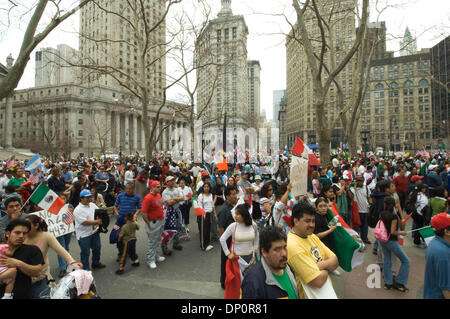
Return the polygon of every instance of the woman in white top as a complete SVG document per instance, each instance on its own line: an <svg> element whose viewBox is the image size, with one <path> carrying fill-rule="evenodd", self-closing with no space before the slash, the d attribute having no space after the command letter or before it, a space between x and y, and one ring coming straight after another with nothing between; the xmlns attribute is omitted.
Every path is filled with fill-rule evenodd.
<svg viewBox="0 0 450 319"><path fill-rule="evenodd" d="M215 213L214 203L213 196L211 190L211 185L208 183L204 183L202 189L202 193L198 197L198 201L200 205L205 211L206 215L201 216L197 216L197 220L199 228L200 240L200 246L203 251L209 251L214 247L210 243L210 238L211 226L212 218L216 218Z"/></svg>
<svg viewBox="0 0 450 319"><path fill-rule="evenodd" d="M179 188L181 191L184 197L184 201L180 203L179 209L180 209L182 216L183 223L185 228L186 232L189 232L188 226L189 224L189 216L190 208L192 205L192 201L189 196L193 194L192 189L188 186L186 186L186 182L184 178L180 178L178 184Z"/></svg>
<svg viewBox="0 0 450 319"><path fill-rule="evenodd" d="M220 238L220 242L225 255L231 260L238 256L244 260L248 264L250 264L255 255L258 251L259 236L256 223L253 222L249 212L249 204L241 204L236 207L235 214L235 222L229 225ZM228 249L226 241L232 235L232 240L231 251Z"/></svg>

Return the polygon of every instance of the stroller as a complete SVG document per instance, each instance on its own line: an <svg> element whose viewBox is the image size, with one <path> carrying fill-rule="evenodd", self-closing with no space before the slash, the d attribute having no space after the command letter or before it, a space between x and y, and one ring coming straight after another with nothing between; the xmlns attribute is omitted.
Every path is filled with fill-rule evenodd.
<svg viewBox="0 0 450 319"><path fill-rule="evenodd" d="M70 265L67 270L67 274L62 278L54 288L51 288L50 293L48 297L50 299L102 299L98 295L94 279L90 271L82 270L75 266Z"/></svg>

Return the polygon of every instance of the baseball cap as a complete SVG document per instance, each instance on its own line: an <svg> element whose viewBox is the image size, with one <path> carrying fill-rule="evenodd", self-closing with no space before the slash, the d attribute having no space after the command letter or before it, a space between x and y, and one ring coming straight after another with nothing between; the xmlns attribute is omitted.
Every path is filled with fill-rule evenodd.
<svg viewBox="0 0 450 319"><path fill-rule="evenodd" d="M85 189L81 191L80 194L80 198L83 197L91 197L92 195L92 194L89 190Z"/></svg>
<svg viewBox="0 0 450 319"><path fill-rule="evenodd" d="M256 175L254 179L257 180L261 180L261 176L257 175Z"/></svg>
<svg viewBox="0 0 450 319"><path fill-rule="evenodd" d="M154 180L150 180L149 183L149 189L151 189L151 188L159 186L160 184L158 181Z"/></svg>
<svg viewBox="0 0 450 319"><path fill-rule="evenodd" d="M432 164L428 166L428 170L430 170L430 171L438 167L438 165Z"/></svg>
<svg viewBox="0 0 450 319"><path fill-rule="evenodd" d="M420 180L424 178L424 176L415 175L411 177L411 182L414 183L418 180Z"/></svg>
<svg viewBox="0 0 450 319"><path fill-rule="evenodd" d="M167 176L165 180L167 182L168 182L175 179L175 177L171 176Z"/></svg>
<svg viewBox="0 0 450 319"><path fill-rule="evenodd" d="M433 227L435 231L440 231L438 230L444 229L450 226L450 215L446 213L441 213L436 215L432 218L430 223L432 227Z"/></svg>

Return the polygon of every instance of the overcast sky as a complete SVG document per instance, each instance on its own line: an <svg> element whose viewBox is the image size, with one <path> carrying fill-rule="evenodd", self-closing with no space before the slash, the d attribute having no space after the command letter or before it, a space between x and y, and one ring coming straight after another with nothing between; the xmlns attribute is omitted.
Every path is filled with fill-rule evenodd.
<svg viewBox="0 0 450 319"><path fill-rule="evenodd" d="M289 30L289 26L283 17L273 15L284 13L293 24L296 20L292 6L292 0L232 0L232 12L237 15L244 15L249 30L248 43L248 60L259 60L261 65L261 111L265 110L267 119L272 120L272 91L286 88L286 57L284 41L285 35ZM377 8L384 8L387 1L391 7L387 8L380 16L373 4L371 10L371 21L386 21L388 38L397 38L403 35L406 27L408 25L413 35L418 37L418 49L428 48L433 46L450 34L450 1L446 0L379 0ZM4 64L9 53L17 57L27 20L14 20L10 28L5 28L3 18L0 27L0 62ZM78 40L77 33L80 17L76 15L50 34L37 48L54 47L58 44L64 43L78 49ZM34 86L34 53L33 53L18 88L26 88ZM213 16L216 17L221 5L221 0L210 0ZM399 47L398 40L388 41L388 50L398 51ZM7 6L8 0L0 0L0 8Z"/></svg>

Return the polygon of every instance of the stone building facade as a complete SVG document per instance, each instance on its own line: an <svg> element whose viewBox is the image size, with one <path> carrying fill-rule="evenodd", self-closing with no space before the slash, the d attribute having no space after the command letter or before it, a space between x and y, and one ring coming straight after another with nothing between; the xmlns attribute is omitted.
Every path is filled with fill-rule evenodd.
<svg viewBox="0 0 450 319"><path fill-rule="evenodd" d="M117 90L104 86L91 86L72 84L62 84L53 86L16 90L11 98L12 102L12 141L14 147L23 148L28 148L33 152L46 153L51 148L54 153L75 157L81 154L88 156L97 156L103 154L119 154L121 151L123 155L133 154L137 151L141 154L145 154L145 138L142 126L142 114L140 104L136 99ZM176 132L174 128L188 128L187 123L183 122L180 117L176 122L163 132L155 151L170 151L175 144L180 138L180 132ZM170 109L171 102L167 102L168 106L161 112L157 127L162 128L171 122L173 118L173 113ZM0 132L4 136L5 116L5 100L0 103ZM158 99L153 99L149 106L149 117L153 119L156 115L156 109L162 101Z"/></svg>

